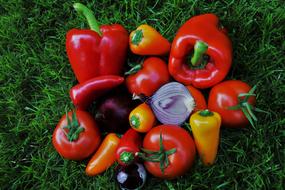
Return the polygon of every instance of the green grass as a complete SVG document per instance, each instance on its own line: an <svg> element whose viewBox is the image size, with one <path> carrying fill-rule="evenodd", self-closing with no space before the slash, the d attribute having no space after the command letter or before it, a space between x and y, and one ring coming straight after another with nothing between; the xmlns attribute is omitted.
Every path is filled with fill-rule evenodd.
<svg viewBox="0 0 285 190"><path fill-rule="evenodd" d="M153 26L171 41L179 27L192 16L203 13L211 12L217 14L228 31L233 43L234 55L233 65L228 77L243 80L252 85L259 83L258 89L257 106L270 114L258 114L259 121L255 128L249 127L243 130L223 129L221 133L221 143L216 164L211 167L204 167L197 158L194 166L186 175L170 182L175 189L282 189L285 176L284 166L285 84L285 60L284 56L285 48L285 18L284 3L280 0L261 0L248 1L244 0L212 1L184 1L180 0L166 1L125 1L117 2L108 0L94 1L89 1L88 6L92 8L101 24L116 23L123 24L129 31L133 30L142 23L147 23ZM67 92L76 82L67 58L65 50L65 35L68 30L75 27L86 27L85 20L78 17L72 7L73 2L56 0L49 1L45 0L30 1L20 0L1 0L0 7L0 111L0 189L118 189L115 182L112 169L97 177L87 177L84 172L87 161L78 162L63 160L54 149L51 143L52 131L65 110L73 108ZM144 189L168 189L163 181L150 177Z"/></svg>

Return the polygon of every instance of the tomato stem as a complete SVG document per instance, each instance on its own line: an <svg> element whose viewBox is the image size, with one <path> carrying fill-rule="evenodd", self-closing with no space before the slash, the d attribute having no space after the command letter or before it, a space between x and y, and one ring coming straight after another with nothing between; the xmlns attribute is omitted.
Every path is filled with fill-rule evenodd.
<svg viewBox="0 0 285 190"><path fill-rule="evenodd" d="M168 156L175 153L176 152L176 148L172 148L172 149L166 151L163 145L163 142L162 133L160 133L160 139L159 144L160 148L159 151L153 151L146 149L141 148L141 150L144 152L136 154L141 158L146 161L155 162L160 162L160 168L163 174L166 167L167 168L169 164L169 161Z"/></svg>
<svg viewBox="0 0 285 190"><path fill-rule="evenodd" d="M268 113L268 112L262 110L254 107L250 104L249 104L248 100L251 96L255 96L257 95L253 92L256 90L257 86L255 84L250 90L248 93L242 93L238 95L238 99L239 103L238 104L234 106L228 107L229 110L242 110L245 116L253 127L255 127L255 123L257 120L257 118L253 112L254 111Z"/></svg>
<svg viewBox="0 0 285 190"><path fill-rule="evenodd" d="M66 114L67 122L67 126L65 126L63 127L64 134L65 134L67 138L70 142L75 141L79 138L80 133L84 131L85 129L83 127L82 128L78 122L75 111L73 112L72 113L72 117L71 121L67 113ZM64 129L68 129L68 131L67 133Z"/></svg>
<svg viewBox="0 0 285 190"><path fill-rule="evenodd" d="M80 3L75 3L73 6L76 11L82 14L86 18L90 28L92 30L99 34L101 36L102 34L100 30L100 28L98 22L95 17L92 11L84 5Z"/></svg>

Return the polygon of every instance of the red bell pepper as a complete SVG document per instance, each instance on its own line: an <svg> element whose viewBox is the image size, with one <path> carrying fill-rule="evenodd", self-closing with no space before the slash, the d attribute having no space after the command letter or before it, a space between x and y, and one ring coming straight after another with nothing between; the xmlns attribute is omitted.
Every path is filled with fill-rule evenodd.
<svg viewBox="0 0 285 190"><path fill-rule="evenodd" d="M74 6L75 10L83 14L86 18L90 26L91 30L84 29L72 29L67 33L66 38L66 49L69 60L72 68L76 76L77 80L81 83L86 81L97 76L106 75L121 75L123 71L123 67L125 60L128 47L128 33L124 27L118 24L109 25L105 25L99 26L91 10L90 10L85 6L79 3L75 3Z"/></svg>
<svg viewBox="0 0 285 190"><path fill-rule="evenodd" d="M161 59L157 57L150 57L146 59L145 59L142 64L139 64L134 67L129 71L124 74L126 75L130 74L126 78L126 85L128 89L131 94L150 96L163 85L170 81L170 75L168 71L167 64Z"/></svg>
<svg viewBox="0 0 285 190"><path fill-rule="evenodd" d="M119 164L124 165L128 165L134 162L136 158L136 152L137 154L140 150L141 144L142 144L142 140L140 134L136 131L134 129L130 128L123 136L121 139L121 140L116 151L116 158Z"/></svg>
<svg viewBox="0 0 285 190"><path fill-rule="evenodd" d="M110 75L107 75L103 76L99 76L84 82L85 83L78 84L71 88L70 91L70 97L73 103L78 109L82 109L83 110L87 108L94 100L108 91L116 87L124 82L124 78L119 76Z"/></svg>
<svg viewBox="0 0 285 190"><path fill-rule="evenodd" d="M170 73L174 79L186 85L192 85L197 88L208 88L218 83L224 79L229 71L232 61L232 47L230 39L226 34L226 29L219 27L219 20L217 16L213 14L205 14L193 17L186 22L178 31L172 44L170 55L168 68ZM187 65L187 55L194 50L194 53L191 62L193 66ZM199 67L203 66L202 62L205 64L204 68L190 68L199 65Z"/></svg>

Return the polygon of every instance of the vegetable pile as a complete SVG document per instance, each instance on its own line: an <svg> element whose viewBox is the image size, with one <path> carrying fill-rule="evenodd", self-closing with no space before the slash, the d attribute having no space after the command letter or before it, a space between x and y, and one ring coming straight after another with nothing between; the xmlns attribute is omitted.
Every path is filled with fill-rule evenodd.
<svg viewBox="0 0 285 190"><path fill-rule="evenodd" d="M164 179L173 179L184 175L195 162L196 151L205 167L215 163L218 151L221 127L243 128L249 125L255 126L257 119L253 111L265 112L255 107L256 97L256 85L252 89L247 83L240 80L225 80L232 63L232 45L225 28L220 26L218 17L213 14L205 14L191 17L177 32L172 44L154 28L146 24L140 26L129 34L123 26L118 24L99 26L91 10L82 4L76 2L73 8L87 19L90 29L71 29L66 36L66 50L69 61L78 83L70 89L70 96L75 108L62 116L53 133L52 141L56 150L63 158L71 160L89 159L85 171L88 176L95 176L100 174L117 163L115 170L117 183L121 189L141 189L145 183L147 174ZM135 64L127 64L128 49L133 54L140 56L140 60ZM204 98L205 92L200 89L209 89L208 101ZM95 114L88 110L95 109Z"/></svg>

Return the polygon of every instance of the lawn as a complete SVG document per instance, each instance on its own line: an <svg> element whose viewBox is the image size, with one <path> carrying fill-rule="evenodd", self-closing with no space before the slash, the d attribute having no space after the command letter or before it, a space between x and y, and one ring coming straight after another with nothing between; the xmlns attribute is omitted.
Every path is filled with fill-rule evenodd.
<svg viewBox="0 0 285 190"><path fill-rule="evenodd" d="M234 60L228 79L240 79L252 85L258 84L257 107L269 112L268 114L258 113L258 121L256 126L243 129L222 129L220 148L218 154L217 162L211 167L204 167L197 157L195 164L189 172L182 177L168 182L176 189L283 189L285 175L284 168L285 83L285 37L285 18L284 3L280 0L258 0L248 1L244 0L210 1L187 0L147 1L130 1L90 0L86 4L94 10L96 16L101 24L119 23L125 26L128 31L132 31L140 24L147 23L153 26L165 36L168 40L172 41L178 28L187 20L194 15L211 12L217 14L220 18L222 23L227 29L233 44ZM69 90L76 82L65 51L65 33L72 28L87 27L85 20L78 16L71 6L76 1L46 0L1 0L0 7L0 122L0 189L118 189L114 179L114 174L112 168L97 177L87 177L84 172L87 160L81 162L69 161L62 159L52 146L51 139L53 130L63 113L73 107L68 94ZM144 189L167 189L164 181L154 178L149 178Z"/></svg>

